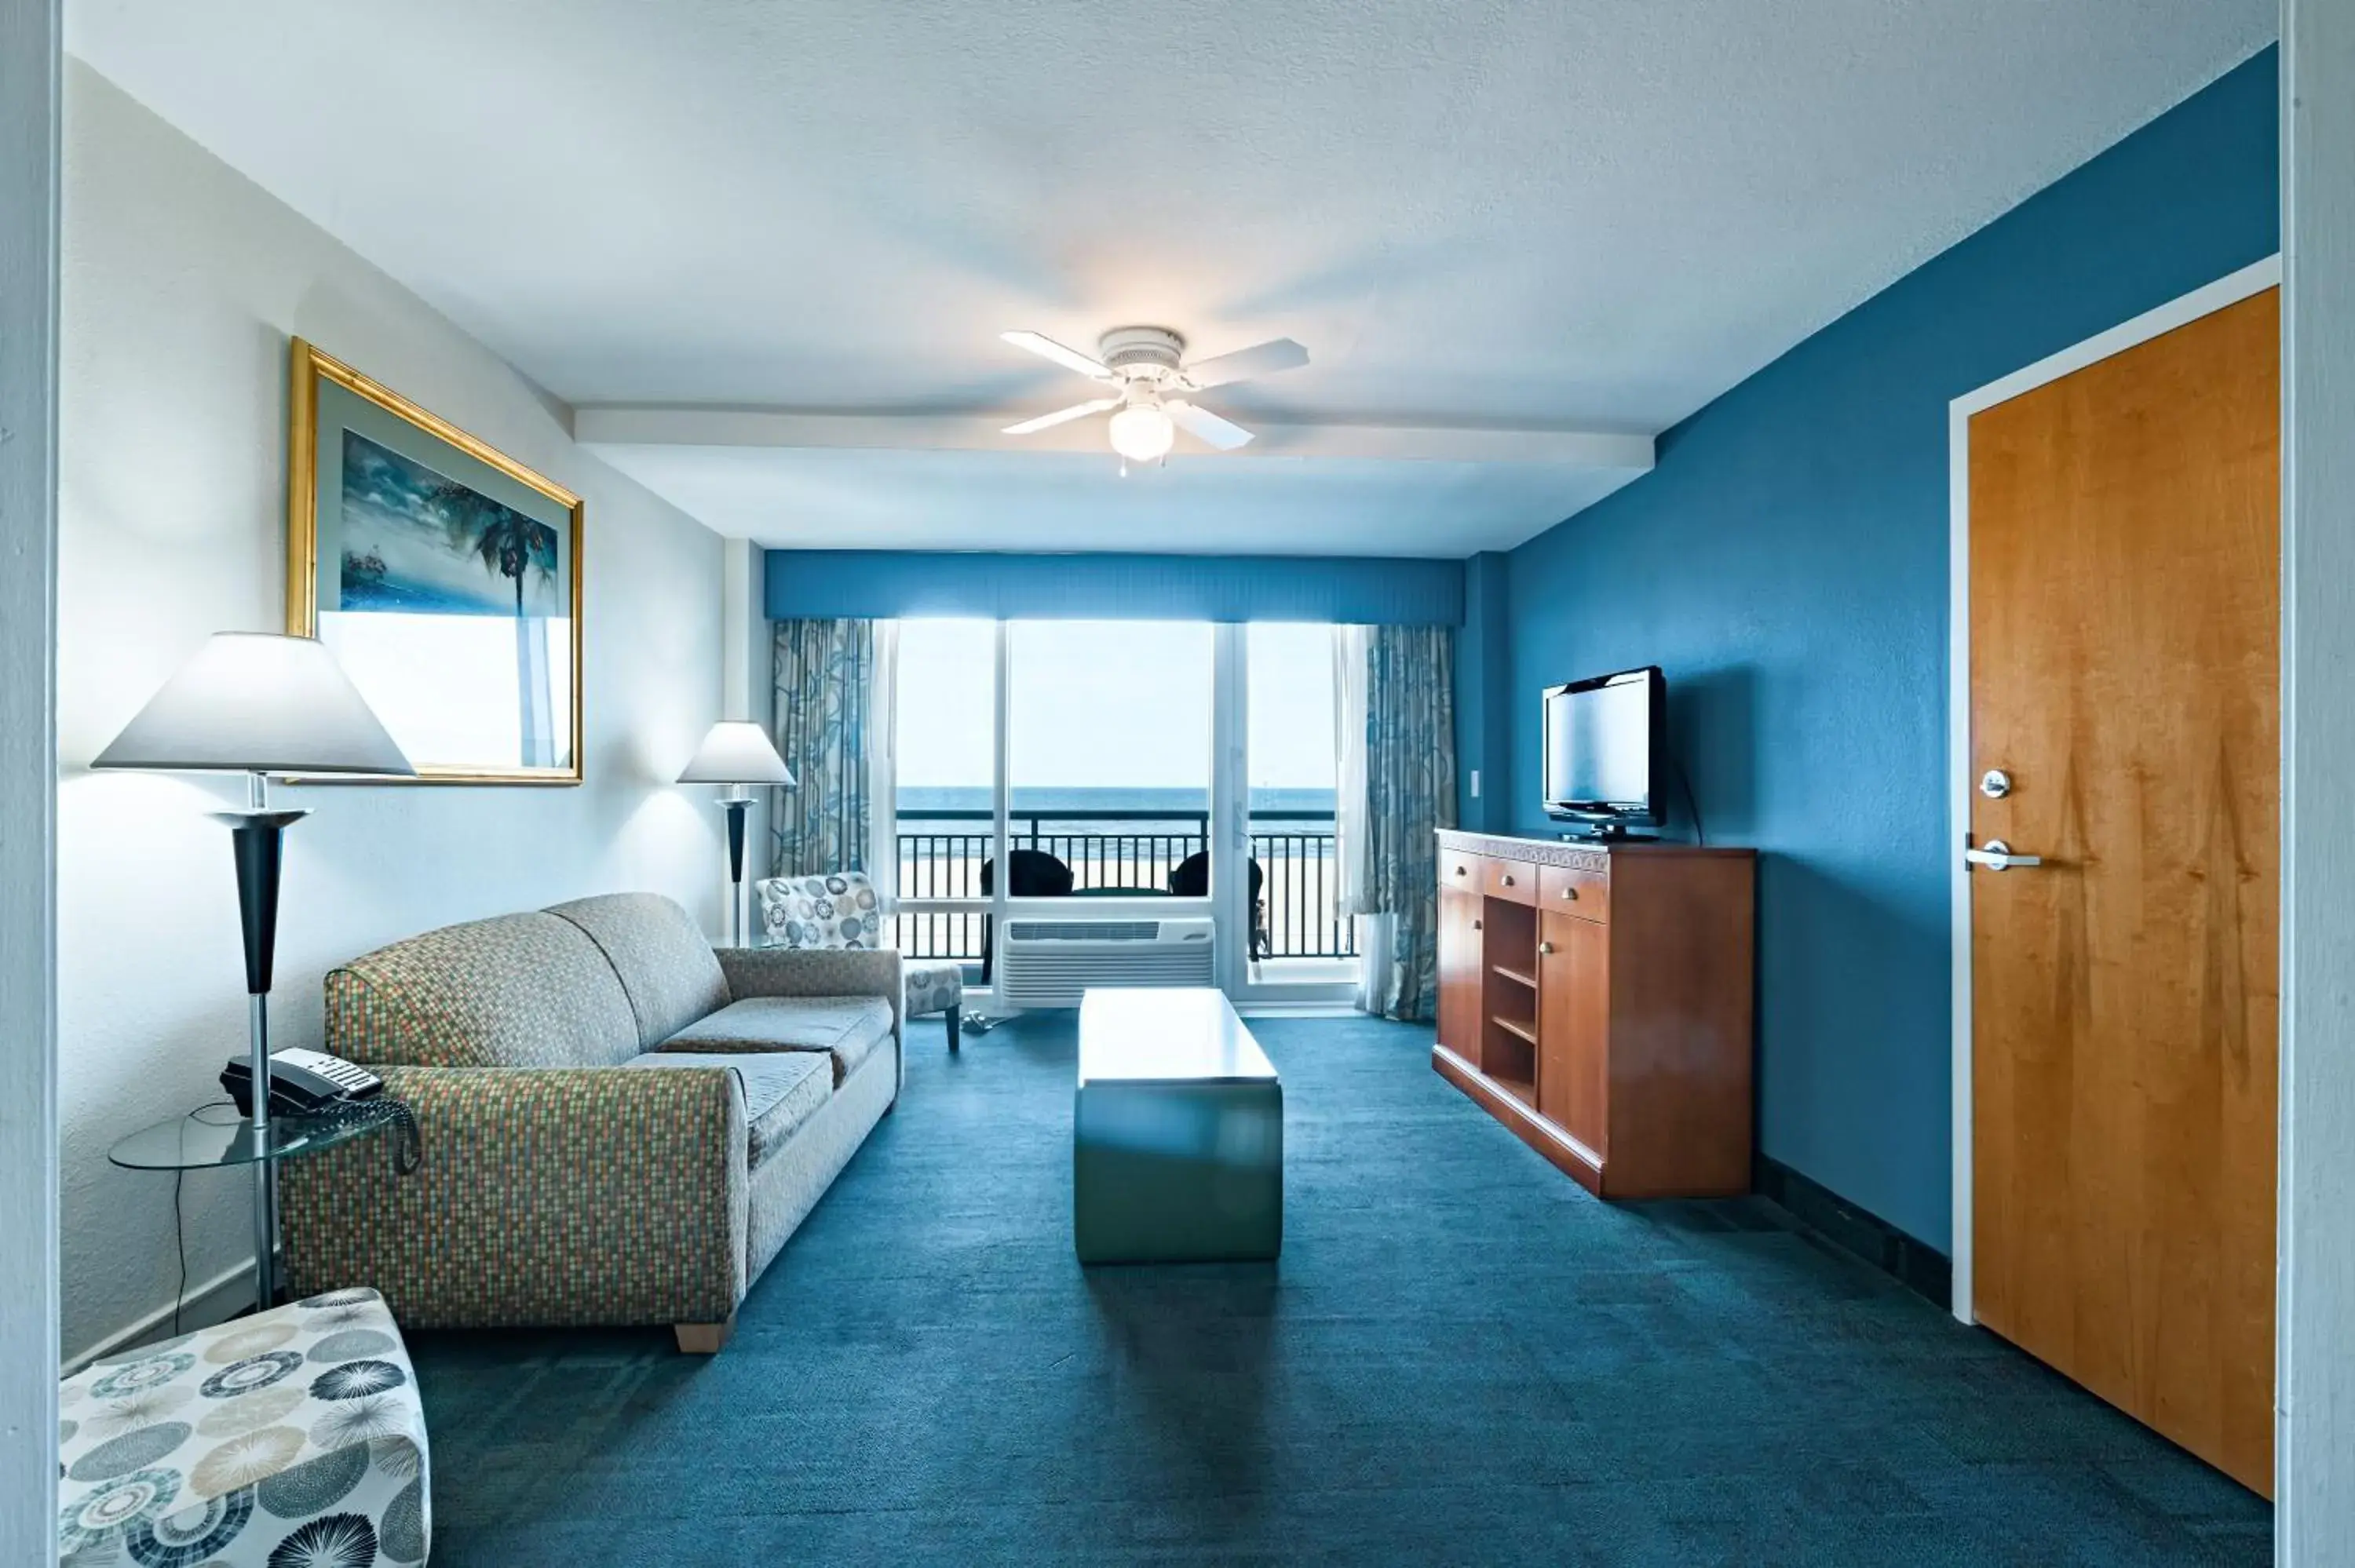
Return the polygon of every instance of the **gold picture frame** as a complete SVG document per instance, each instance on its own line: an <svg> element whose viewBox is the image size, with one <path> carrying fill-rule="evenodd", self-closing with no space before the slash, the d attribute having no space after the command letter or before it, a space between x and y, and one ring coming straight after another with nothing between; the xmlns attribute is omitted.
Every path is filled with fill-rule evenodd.
<svg viewBox="0 0 2355 1568"><path fill-rule="evenodd" d="M291 344L286 630L328 642L428 783L579 785L583 779L582 502L581 497L298 337ZM515 626L513 683L499 669L502 620ZM450 680L449 671L480 666L494 680ZM322 540L332 546L332 574L322 587ZM558 680L557 651L570 662Z"/></svg>

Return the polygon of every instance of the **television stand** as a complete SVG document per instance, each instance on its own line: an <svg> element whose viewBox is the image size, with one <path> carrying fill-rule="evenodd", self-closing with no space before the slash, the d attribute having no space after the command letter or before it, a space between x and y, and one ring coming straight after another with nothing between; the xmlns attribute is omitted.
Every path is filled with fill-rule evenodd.
<svg viewBox="0 0 2355 1568"><path fill-rule="evenodd" d="M1726 1195L1751 1188L1754 851L1614 840L1582 843L1453 831L1438 832L1438 1023L1433 1067L1558 1168L1603 1198Z"/></svg>

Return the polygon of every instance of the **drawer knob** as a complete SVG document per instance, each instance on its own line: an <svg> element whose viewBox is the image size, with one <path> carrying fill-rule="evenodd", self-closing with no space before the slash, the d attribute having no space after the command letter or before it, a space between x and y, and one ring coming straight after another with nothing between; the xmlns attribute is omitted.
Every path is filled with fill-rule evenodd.
<svg viewBox="0 0 2355 1568"><path fill-rule="evenodd" d="M1508 874L1501 876L1502 885L1508 886L1515 885L1515 879L1511 874Z"/></svg>
<svg viewBox="0 0 2355 1568"><path fill-rule="evenodd" d="M1539 951L1541 956L1549 956L1554 953L1555 949L1552 943L1541 941L1539 946Z"/></svg>
<svg viewBox="0 0 2355 1568"><path fill-rule="evenodd" d="M1476 919L1472 922L1472 929L1477 931L1483 929L1483 923Z"/></svg>
<svg viewBox="0 0 2355 1568"><path fill-rule="evenodd" d="M1454 874L1460 877L1467 874L1467 868L1460 864L1454 868Z"/></svg>
<svg viewBox="0 0 2355 1568"><path fill-rule="evenodd" d="M1566 900L1575 901L1578 896L1577 889L1573 886L1565 886L1562 892L1562 897Z"/></svg>

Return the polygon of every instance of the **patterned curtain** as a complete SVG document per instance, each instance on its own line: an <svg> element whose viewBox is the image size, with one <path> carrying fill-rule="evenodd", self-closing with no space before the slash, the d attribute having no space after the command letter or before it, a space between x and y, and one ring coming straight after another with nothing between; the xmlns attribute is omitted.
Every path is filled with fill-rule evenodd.
<svg viewBox="0 0 2355 1568"><path fill-rule="evenodd" d="M1425 1022L1435 1017L1437 955L1436 830L1455 826L1455 765L1453 713L1453 629L1443 626L1376 626L1368 630L1366 725L1367 842L1365 905L1394 918L1390 975L1380 989L1387 1017Z"/></svg>
<svg viewBox="0 0 2355 1568"><path fill-rule="evenodd" d="M868 868L870 824L868 736L877 722L875 623L861 619L791 620L774 623L774 722L778 747L798 786L779 791L772 815L773 847L771 875L790 876Z"/></svg>

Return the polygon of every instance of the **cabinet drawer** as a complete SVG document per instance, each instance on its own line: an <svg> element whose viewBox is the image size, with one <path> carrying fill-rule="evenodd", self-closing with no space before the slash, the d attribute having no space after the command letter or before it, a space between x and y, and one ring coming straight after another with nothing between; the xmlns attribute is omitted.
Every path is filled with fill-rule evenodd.
<svg viewBox="0 0 2355 1568"><path fill-rule="evenodd" d="M1485 861L1486 874L1484 890L1487 895L1534 906L1538 902L1537 868L1529 863L1499 859L1489 859Z"/></svg>
<svg viewBox="0 0 2355 1568"><path fill-rule="evenodd" d="M1608 922L1609 884L1607 873L1549 866L1540 868L1539 885L1539 906L1546 911L1570 914L1598 922Z"/></svg>
<svg viewBox="0 0 2355 1568"><path fill-rule="evenodd" d="M1452 888L1477 894L1483 890L1485 876L1485 858L1479 855L1441 847L1438 858L1438 885L1443 889Z"/></svg>

